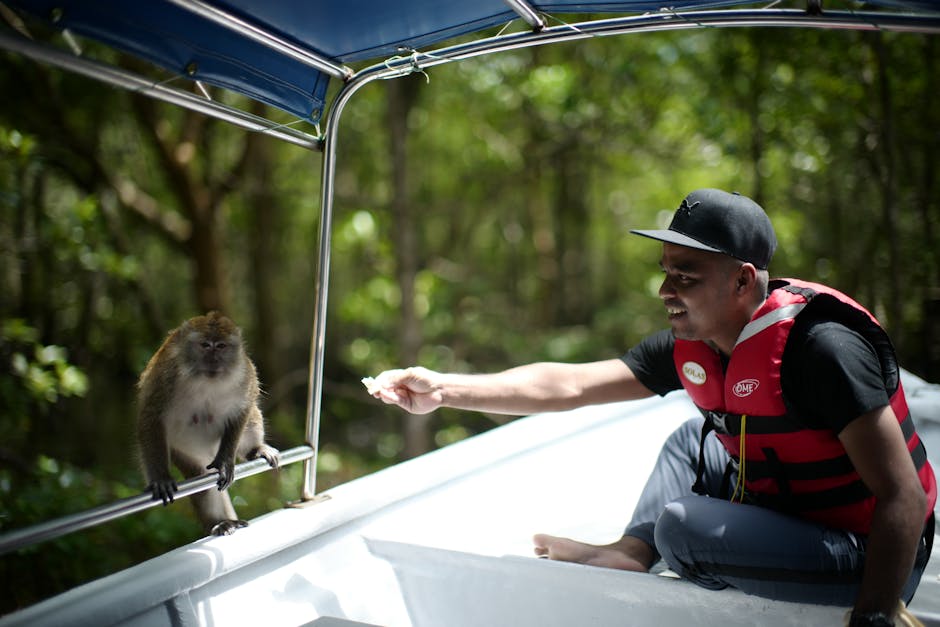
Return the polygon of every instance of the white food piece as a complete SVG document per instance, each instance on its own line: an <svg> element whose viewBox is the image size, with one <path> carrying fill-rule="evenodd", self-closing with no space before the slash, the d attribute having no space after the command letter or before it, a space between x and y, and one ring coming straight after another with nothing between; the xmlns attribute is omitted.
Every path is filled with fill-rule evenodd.
<svg viewBox="0 0 940 627"><path fill-rule="evenodd" d="M373 377L365 377L360 380L365 386L370 394L374 394L379 391L380 387L376 381Z"/></svg>

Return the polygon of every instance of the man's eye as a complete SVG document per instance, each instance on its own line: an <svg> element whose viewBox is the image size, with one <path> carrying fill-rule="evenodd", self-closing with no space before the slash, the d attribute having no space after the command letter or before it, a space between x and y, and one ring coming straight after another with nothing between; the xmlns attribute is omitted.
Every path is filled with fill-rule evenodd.
<svg viewBox="0 0 940 627"><path fill-rule="evenodd" d="M687 284L691 283L695 281L695 279L689 275L681 273L671 273L664 268L661 268L661 272L669 277L676 282Z"/></svg>

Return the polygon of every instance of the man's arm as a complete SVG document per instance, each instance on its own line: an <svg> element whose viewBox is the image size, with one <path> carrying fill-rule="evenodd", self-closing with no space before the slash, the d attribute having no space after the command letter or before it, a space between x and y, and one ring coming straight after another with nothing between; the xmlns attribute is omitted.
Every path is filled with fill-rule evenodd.
<svg viewBox="0 0 940 627"><path fill-rule="evenodd" d="M418 414L431 412L440 407L447 407L513 415L525 415L548 411L560 411L588 405L643 398L653 395L635 376L621 358L578 364L543 362L521 366L493 374L452 374L440 373L420 367L385 371L376 377L370 392L385 403L398 405L407 411Z"/></svg>
<svg viewBox="0 0 940 627"><path fill-rule="evenodd" d="M925 521L927 501L897 419L890 406L885 406L862 415L850 423L840 432L839 437L857 471L866 485L877 499L867 545L864 575L854 609L858 612L881 612L892 617L897 607L902 590L910 575Z"/></svg>

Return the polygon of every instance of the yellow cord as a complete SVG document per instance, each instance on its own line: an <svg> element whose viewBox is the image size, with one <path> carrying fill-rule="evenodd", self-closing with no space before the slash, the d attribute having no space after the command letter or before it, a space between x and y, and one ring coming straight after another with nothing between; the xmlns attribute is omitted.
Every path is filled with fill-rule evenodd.
<svg viewBox="0 0 940 627"><path fill-rule="evenodd" d="M734 491L731 497L731 502L735 502L737 496L739 503L743 501L745 494L746 460L746 415L742 415L741 420L741 425L739 443L739 472ZM740 489L740 496L737 495Z"/></svg>

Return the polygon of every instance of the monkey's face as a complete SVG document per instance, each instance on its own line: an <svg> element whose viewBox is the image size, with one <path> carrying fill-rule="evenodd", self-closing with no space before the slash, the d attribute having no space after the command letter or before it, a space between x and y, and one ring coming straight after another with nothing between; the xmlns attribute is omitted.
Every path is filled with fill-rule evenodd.
<svg viewBox="0 0 940 627"><path fill-rule="evenodd" d="M212 319L206 323L191 325L191 329L186 336L186 343L185 347L187 363L194 373L210 377L228 374L239 363L241 348L241 340L237 328L230 323L223 325Z"/></svg>
<svg viewBox="0 0 940 627"><path fill-rule="evenodd" d="M227 373L236 362L237 348L229 338L217 338L203 336L194 338L190 344L192 353L195 357L192 362L196 367L197 373L213 377L217 375Z"/></svg>

